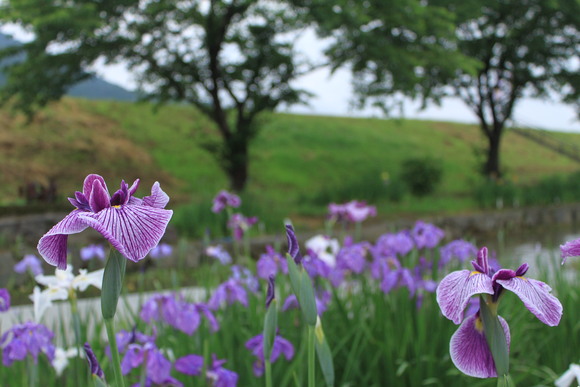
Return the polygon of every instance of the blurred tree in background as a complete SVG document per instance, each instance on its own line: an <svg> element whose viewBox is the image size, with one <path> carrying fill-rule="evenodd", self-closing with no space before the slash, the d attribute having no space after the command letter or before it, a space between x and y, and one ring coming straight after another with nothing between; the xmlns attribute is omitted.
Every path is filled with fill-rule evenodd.
<svg viewBox="0 0 580 387"><path fill-rule="evenodd" d="M331 38L331 44L325 53L335 68L349 66L353 73L353 82L358 104L363 106L370 102L386 111L400 104L403 96L422 99L424 104L430 100L439 101L441 97L450 95L460 97L478 117L482 132L488 140L487 155L483 170L486 176L494 178L501 176L500 159L500 141L507 121L511 118L516 104L522 96L543 97L558 96L567 102L578 104L578 92L580 85L578 66L580 47L580 3L576 0L506 0L496 1L474 0L393 0L387 1L377 0L355 1L294 0L299 4L310 8L312 18L318 25L318 31L321 36Z"/></svg>
<svg viewBox="0 0 580 387"><path fill-rule="evenodd" d="M98 61L126 63L138 75L144 99L160 103L178 101L194 105L215 123L221 136L221 141L206 142L206 148L214 154L230 181L231 189L242 191L248 179L249 145L258 132L257 117L261 112L272 110L279 105L302 102L307 93L292 87L290 82L311 67L305 62L299 63L293 45L295 37L290 33L302 27L300 10L285 3L255 0L234 0L190 1L174 0L154 1L120 0L87 1L5 0L0 9L0 23L16 23L35 35L34 40L21 46L14 46L0 51L0 59L25 55L26 60L10 63L5 69L7 82L0 92L0 103L10 101L17 108L30 114L50 101L59 99L70 86L92 76L90 66Z"/></svg>

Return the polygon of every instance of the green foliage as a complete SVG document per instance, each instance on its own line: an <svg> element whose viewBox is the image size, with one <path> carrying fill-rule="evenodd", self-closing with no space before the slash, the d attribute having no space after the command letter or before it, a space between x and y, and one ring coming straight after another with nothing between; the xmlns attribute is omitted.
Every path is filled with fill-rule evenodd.
<svg viewBox="0 0 580 387"><path fill-rule="evenodd" d="M516 185L513 181L504 179L496 180L482 180L476 184L472 193L475 200L481 208L495 208L512 207L556 204L568 202L577 202L580 197L580 171L566 176L558 175L545 177L534 183L520 185Z"/></svg>
<svg viewBox="0 0 580 387"><path fill-rule="evenodd" d="M29 43L0 50L0 59L24 54L24 60L11 62L6 68L7 82L0 92L0 103L13 99L14 106L29 114L53 100L59 99L71 85L90 77L88 67L100 60L110 63L124 62L139 73L143 98L160 104L172 101L184 102L195 106L213 122L221 137L203 145L214 155L229 178L232 189L243 190L248 174L248 148L259 129L256 119L261 112L274 110L278 105L302 102L308 93L290 86L292 81L310 68L304 63L299 63L294 56L294 40L289 33L300 27L300 10L281 2L250 0L232 2L223 0L210 2L208 8L203 1L184 2L176 0L144 3L138 0L108 1L89 3L79 0L70 1L64 6L50 4L41 0L27 1L12 0L5 3L0 22L17 23L35 34L35 40ZM225 51L236 54L225 55Z"/></svg>
<svg viewBox="0 0 580 387"><path fill-rule="evenodd" d="M421 158L411 158L403 161L401 171L400 173L401 179L408 187L410 192L414 195L420 197L432 194L440 183L442 178L443 168L439 160L429 157L425 157Z"/></svg>

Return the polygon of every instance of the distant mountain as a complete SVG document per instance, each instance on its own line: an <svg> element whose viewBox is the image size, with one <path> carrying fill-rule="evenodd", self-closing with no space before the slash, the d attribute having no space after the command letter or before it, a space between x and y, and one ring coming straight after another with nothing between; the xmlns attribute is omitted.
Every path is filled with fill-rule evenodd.
<svg viewBox="0 0 580 387"><path fill-rule="evenodd" d="M134 101L137 99L136 94L119 86L110 83L98 77L92 77L73 86L68 91L66 95L91 99L105 99L125 101ZM0 33L0 50L7 47L21 44L21 43L4 34ZM6 82L6 78L2 71L2 63L6 64L8 61L0 62L0 86ZM21 60L24 58L22 57L11 58L10 61Z"/></svg>

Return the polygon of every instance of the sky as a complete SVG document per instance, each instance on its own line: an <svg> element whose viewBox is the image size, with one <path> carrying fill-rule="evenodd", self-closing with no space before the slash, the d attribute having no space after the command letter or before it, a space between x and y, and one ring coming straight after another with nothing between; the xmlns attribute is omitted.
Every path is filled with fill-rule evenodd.
<svg viewBox="0 0 580 387"><path fill-rule="evenodd" d="M355 110L350 107L352 95L351 78L349 70L341 69L332 74L328 68L321 68L296 80L295 86L309 91L315 95L309 101L309 105L297 105L281 110L287 112L321 115L369 117L384 117L382 113L376 109L369 108L362 110ZM571 106L554 101L524 98L516 105L512 119L517 125L543 129L580 132L580 124L575 111ZM454 98L443 99L441 106L429 105L425 110L420 110L420 102L408 100L404 105L403 115L405 118L476 123L478 118L465 106L461 100ZM93 70L101 77L110 82L132 90L136 88L135 78L123 64L109 66L99 63L94 66ZM297 41L297 50L313 61L322 61L325 42L317 38L313 31L307 29ZM0 31L11 35L18 40L25 41L33 38L12 24L0 27ZM400 114L393 114L394 118Z"/></svg>

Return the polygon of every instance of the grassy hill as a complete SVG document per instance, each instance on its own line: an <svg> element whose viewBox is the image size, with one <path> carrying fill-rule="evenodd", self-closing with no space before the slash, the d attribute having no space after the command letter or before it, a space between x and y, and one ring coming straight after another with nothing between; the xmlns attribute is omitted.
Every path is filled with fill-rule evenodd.
<svg viewBox="0 0 580 387"><path fill-rule="evenodd" d="M326 213L325 199L354 199L382 186L384 178L397 176L402 161L411 157L427 155L441 160L444 167L443 183L434 195L421 200L407 197L399 204L377 199L380 214L461 211L475 206L470 194L479 177L476 171L478 164L477 152L485 143L476 125L410 120L393 120L270 114L262 117L263 129L251 149L250 179L245 199L245 212L274 217L308 217ZM30 182L46 183L53 178L61 196L69 196L79 188L87 173L100 173L111 183L140 177L143 183L142 194L157 179L170 195L174 207L194 202L205 208L208 202L219 189L226 187L227 180L212 157L198 145L217 135L212 123L192 108L178 105L167 106L156 109L147 104L66 98L42 111L28 124L23 116L0 110L0 172L3 183L0 187L0 205L18 203L18 187ZM507 132L502 147L502 160L508 178L522 185L555 174L566 174L580 169L578 164L513 133ZM580 146L580 135L557 133L560 138Z"/></svg>

